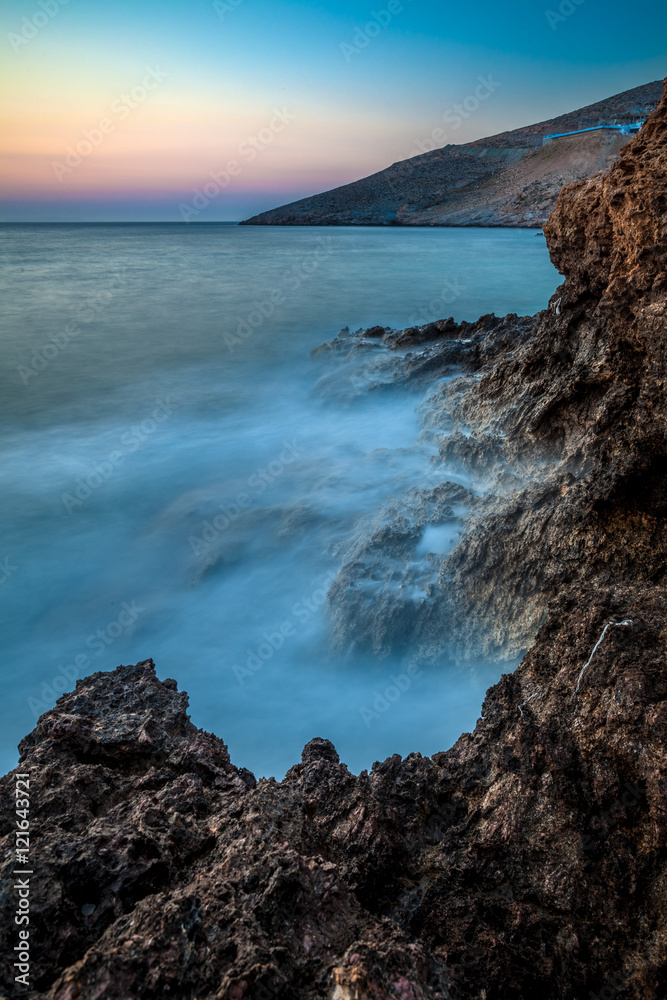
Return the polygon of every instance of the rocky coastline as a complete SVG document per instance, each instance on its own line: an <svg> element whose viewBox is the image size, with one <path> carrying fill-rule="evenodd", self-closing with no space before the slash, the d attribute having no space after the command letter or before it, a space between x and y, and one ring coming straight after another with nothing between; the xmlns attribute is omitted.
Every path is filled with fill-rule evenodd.
<svg viewBox="0 0 667 1000"><path fill-rule="evenodd" d="M441 433L440 413L451 415L434 467L435 485L350 544L329 597L334 635L343 644L354 633L379 655L398 627L425 662L440 655L444 634L463 660L480 650L523 660L487 693L476 729L431 758L394 756L355 777L326 739L314 738L281 783L233 765L222 740L193 726L175 680L158 680L152 660L87 677L43 716L20 745L21 765L2 779L2 799L13 804L19 775L29 775L30 942L30 986L18 985L9 959L2 964L0 995L54 1000L371 1000L580 1000L591 997L660 1000L667 994L667 479L667 83L660 105L608 173L565 187L544 229L552 259L565 278L545 311L534 317L484 317L472 325L447 320L403 331L376 328L342 336L317 353L322 364L338 364L352 354L367 355L380 384L403 379L434 387L424 428ZM460 541L434 568L421 603L406 598L415 583L401 566L378 563L379 540L401 548L406 566L423 519L460 527ZM16 819L6 808L0 819L3 854L3 955L18 946ZM445 475L454 462L486 485L483 491L456 490ZM366 580L375 581L374 599L363 605L356 596Z"/></svg>

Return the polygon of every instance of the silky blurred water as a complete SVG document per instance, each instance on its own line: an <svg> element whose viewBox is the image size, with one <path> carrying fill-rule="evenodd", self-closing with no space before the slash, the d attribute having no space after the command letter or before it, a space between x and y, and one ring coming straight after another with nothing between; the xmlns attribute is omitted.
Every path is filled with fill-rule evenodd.
<svg viewBox="0 0 667 1000"><path fill-rule="evenodd" d="M16 764L16 743L75 677L152 657L162 678L173 677L189 692L193 722L225 738L234 761L260 774L281 776L313 735L329 737L355 772L390 754L444 750L476 722L484 692L504 669L492 663L407 674L407 661L329 657L323 596L338 567L335 547L349 536L360 517L429 476L427 448L415 445L419 396L409 389L347 395L322 391L322 362L311 360L309 351L347 325L406 325L446 316L471 320L486 312L527 314L544 307L559 281L541 236L527 230L300 228L160 225L0 226L2 357L2 542L0 566L4 645L1 770ZM429 529L422 548L444 551L456 542L443 529Z"/></svg>

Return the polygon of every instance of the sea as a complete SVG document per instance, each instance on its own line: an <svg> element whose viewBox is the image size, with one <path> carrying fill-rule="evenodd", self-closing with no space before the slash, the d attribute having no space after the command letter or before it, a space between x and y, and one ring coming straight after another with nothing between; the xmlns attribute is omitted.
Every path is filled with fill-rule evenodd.
<svg viewBox="0 0 667 1000"><path fill-rule="evenodd" d="M0 764L3 773L17 764L17 743L80 677L153 658L160 679L174 678L189 695L192 721L226 741L234 764L280 779L312 737L329 738L355 774L392 754L444 751L476 723L486 689L514 664L491 662L414 668L409 649L383 658L332 650L326 594L340 566L340 553L364 517L432 478L435 449L420 437L419 408L426 390L402 385L383 392L365 391L363 367L345 375L354 392L340 392L315 347L349 329L378 325L399 328L444 317L472 320L487 312L530 314L544 308L561 279L550 261L544 238L534 230L450 228L244 227L228 224L7 224L0 227L1 448L0 583L3 658L0 709Z"/></svg>

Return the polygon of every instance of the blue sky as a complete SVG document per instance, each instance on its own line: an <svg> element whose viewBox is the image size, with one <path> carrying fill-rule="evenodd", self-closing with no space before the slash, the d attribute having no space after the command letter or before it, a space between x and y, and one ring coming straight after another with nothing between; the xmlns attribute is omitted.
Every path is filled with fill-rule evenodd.
<svg viewBox="0 0 667 1000"><path fill-rule="evenodd" d="M491 95L448 141L461 142L544 119L666 75L667 4L640 0L631 6L601 0L459 4L399 0L308 4L251 0L205 2L122 0L113 4L99 0L6 0L0 15L0 43L4 45L0 219L179 219L178 209L214 173L239 160L239 147L262 133L253 161L245 161L202 220L235 219L357 178L405 157L441 123L444 112L473 92L480 77L497 82ZM54 167L91 134L105 118L110 127L97 146L66 170ZM141 81L152 66L165 77L124 115L112 111L124 93L141 93ZM276 109L289 115L289 125L267 138Z"/></svg>

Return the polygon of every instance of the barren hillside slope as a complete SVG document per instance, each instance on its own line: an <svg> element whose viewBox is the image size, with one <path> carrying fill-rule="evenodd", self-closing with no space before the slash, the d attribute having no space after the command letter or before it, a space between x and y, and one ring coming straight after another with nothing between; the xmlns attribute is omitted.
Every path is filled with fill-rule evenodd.
<svg viewBox="0 0 667 1000"><path fill-rule="evenodd" d="M403 225L540 227L551 212L562 185L605 171L614 163L627 136L610 132L592 133L570 139L557 139L551 146L542 147L543 135L607 124L626 124L646 118L660 100L661 82L655 81L552 119L462 145L450 145L399 162L369 177L261 214L246 221L243 225Z"/></svg>

